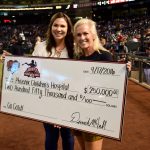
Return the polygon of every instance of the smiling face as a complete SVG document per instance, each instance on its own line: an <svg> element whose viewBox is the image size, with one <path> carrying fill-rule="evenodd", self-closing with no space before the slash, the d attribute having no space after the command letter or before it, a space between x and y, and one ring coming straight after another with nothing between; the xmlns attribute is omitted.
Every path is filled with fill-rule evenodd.
<svg viewBox="0 0 150 150"><path fill-rule="evenodd" d="M76 29L76 32L75 37L76 41L80 48L84 50L85 54L87 51L95 51L93 50L94 40L94 36L91 31L89 26L86 24L81 24L83 25L79 25Z"/></svg>
<svg viewBox="0 0 150 150"><path fill-rule="evenodd" d="M63 18L58 18L53 22L52 26L52 30L51 31L53 36L56 41L63 40L64 40L67 34L68 26L66 20Z"/></svg>

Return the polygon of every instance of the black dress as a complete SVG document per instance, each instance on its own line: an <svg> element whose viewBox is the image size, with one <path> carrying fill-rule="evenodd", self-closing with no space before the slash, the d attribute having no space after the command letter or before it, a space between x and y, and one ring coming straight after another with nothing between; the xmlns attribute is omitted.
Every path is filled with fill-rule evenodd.
<svg viewBox="0 0 150 150"><path fill-rule="evenodd" d="M88 56L82 56L81 55L80 60L87 60L100 61L110 61L110 63L113 59L111 53L108 53L110 52L100 50L99 52L97 51L96 51L90 55Z"/></svg>
<svg viewBox="0 0 150 150"><path fill-rule="evenodd" d="M109 62L110 61L111 63L112 59L113 61L111 53L108 53L110 52L100 50L99 52L97 51L93 52L91 55L87 56L82 56L78 59L82 60L86 60L99 61L105 61ZM73 130L73 134L77 136L82 136L85 141L92 142L102 139L103 138L99 135L94 134L85 132L83 131Z"/></svg>

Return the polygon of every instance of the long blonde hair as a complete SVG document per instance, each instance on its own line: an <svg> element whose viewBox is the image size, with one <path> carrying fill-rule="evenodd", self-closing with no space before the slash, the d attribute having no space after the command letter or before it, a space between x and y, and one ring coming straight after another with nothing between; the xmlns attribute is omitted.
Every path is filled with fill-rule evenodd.
<svg viewBox="0 0 150 150"><path fill-rule="evenodd" d="M93 48L95 51L99 51L102 50L107 51L102 45L100 42L100 40L97 33L96 24L93 20L87 18L83 18L79 20L75 23L74 28L74 34L75 44L74 42L75 50L75 56L80 57L82 55L84 55L84 51L81 49L76 41L76 31L78 27L84 24L87 24L88 25L90 30L91 30L91 32L94 36L95 37L94 41Z"/></svg>

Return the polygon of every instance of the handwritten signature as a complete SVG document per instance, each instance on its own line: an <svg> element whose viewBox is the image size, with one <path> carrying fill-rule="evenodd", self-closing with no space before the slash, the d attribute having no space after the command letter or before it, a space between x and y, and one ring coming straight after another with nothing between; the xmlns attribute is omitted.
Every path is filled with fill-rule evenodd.
<svg viewBox="0 0 150 150"><path fill-rule="evenodd" d="M69 122L75 122L73 123L81 124L86 126L90 126L95 128L100 129L106 130L107 120L101 120L101 118L100 117L94 118L88 118L88 119L83 121L83 120L80 119L80 113L79 112L75 112L71 114L71 121Z"/></svg>

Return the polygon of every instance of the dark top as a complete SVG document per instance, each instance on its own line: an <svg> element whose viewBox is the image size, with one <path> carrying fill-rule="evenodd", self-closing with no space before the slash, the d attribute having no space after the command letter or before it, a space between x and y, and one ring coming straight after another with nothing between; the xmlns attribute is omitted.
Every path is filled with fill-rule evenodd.
<svg viewBox="0 0 150 150"><path fill-rule="evenodd" d="M106 51L100 51L102 50L98 51L100 52L96 51L89 56L82 56L81 55L80 60L88 60L101 61L112 61L113 59L111 53L110 53Z"/></svg>
<svg viewBox="0 0 150 150"><path fill-rule="evenodd" d="M12 55L23 56L24 54L24 52L23 52L21 43L17 42L19 43L10 44L8 52L9 51Z"/></svg>

